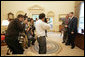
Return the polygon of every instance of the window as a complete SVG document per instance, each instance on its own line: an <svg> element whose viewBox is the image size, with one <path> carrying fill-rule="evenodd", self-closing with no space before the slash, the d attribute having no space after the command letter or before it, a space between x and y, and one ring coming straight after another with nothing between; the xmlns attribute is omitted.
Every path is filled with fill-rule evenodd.
<svg viewBox="0 0 85 57"><path fill-rule="evenodd" d="M36 20L36 18L39 19L39 15L37 14L33 14L32 18L33 16L33 20Z"/></svg>
<svg viewBox="0 0 85 57"><path fill-rule="evenodd" d="M84 3L85 2L81 3L80 10L79 22L78 33L80 33L84 34Z"/></svg>
<svg viewBox="0 0 85 57"><path fill-rule="evenodd" d="M51 26L50 30L52 31L53 29L53 24L54 12L53 11L49 11L47 14L47 18L49 18L49 21L48 22Z"/></svg>
<svg viewBox="0 0 85 57"><path fill-rule="evenodd" d="M3 20L2 22L2 26L8 26L9 25L9 21L7 20Z"/></svg>
<svg viewBox="0 0 85 57"><path fill-rule="evenodd" d="M37 14L33 14L32 17L34 21L34 26L36 23L36 18L39 19L39 15Z"/></svg>
<svg viewBox="0 0 85 57"><path fill-rule="evenodd" d="M49 19L49 24L51 25L51 29L49 30L53 30L53 17L49 17L50 21Z"/></svg>

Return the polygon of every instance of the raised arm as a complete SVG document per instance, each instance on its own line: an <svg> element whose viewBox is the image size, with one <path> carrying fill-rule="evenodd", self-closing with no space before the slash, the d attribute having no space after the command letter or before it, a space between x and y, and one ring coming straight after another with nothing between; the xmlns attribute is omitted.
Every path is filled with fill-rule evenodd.
<svg viewBox="0 0 85 57"><path fill-rule="evenodd" d="M46 30L50 29L51 26L49 26L51 25L44 22L42 22L42 28Z"/></svg>

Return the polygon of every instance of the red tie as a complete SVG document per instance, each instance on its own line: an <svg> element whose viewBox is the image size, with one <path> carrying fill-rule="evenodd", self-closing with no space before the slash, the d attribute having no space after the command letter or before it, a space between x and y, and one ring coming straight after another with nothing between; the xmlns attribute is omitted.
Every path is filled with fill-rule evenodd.
<svg viewBox="0 0 85 57"><path fill-rule="evenodd" d="M68 19L66 19L66 24L68 24Z"/></svg>

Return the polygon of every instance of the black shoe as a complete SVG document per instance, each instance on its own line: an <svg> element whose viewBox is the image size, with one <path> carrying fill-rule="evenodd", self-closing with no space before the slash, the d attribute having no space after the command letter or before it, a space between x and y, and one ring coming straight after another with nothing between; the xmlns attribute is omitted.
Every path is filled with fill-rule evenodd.
<svg viewBox="0 0 85 57"><path fill-rule="evenodd" d="M34 44L35 43L31 44L34 45Z"/></svg>
<svg viewBox="0 0 85 57"><path fill-rule="evenodd" d="M61 42L64 43L66 42Z"/></svg>
<svg viewBox="0 0 85 57"><path fill-rule="evenodd" d="M68 43L64 44L67 46L71 44L66 44Z"/></svg>
<svg viewBox="0 0 85 57"><path fill-rule="evenodd" d="M28 47L30 47L29 45Z"/></svg>
<svg viewBox="0 0 85 57"><path fill-rule="evenodd" d="M10 55L10 53L5 53L8 55Z"/></svg>
<svg viewBox="0 0 85 57"><path fill-rule="evenodd" d="M25 49L28 49L28 47L25 47Z"/></svg>
<svg viewBox="0 0 85 57"><path fill-rule="evenodd" d="M72 46L71 49L74 49L75 47L76 46Z"/></svg>

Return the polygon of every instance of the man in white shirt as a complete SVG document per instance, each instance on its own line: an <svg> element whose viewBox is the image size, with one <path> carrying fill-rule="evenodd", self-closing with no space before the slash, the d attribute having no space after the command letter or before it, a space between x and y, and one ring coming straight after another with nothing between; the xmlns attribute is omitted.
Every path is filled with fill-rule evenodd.
<svg viewBox="0 0 85 57"><path fill-rule="evenodd" d="M39 44L39 54L46 54L46 43L45 30L46 30L50 29L50 25L44 22L45 16L44 12L43 14L42 12L39 16L39 19L36 23L36 27L35 25L36 29L36 34L38 38L37 39L37 40Z"/></svg>

